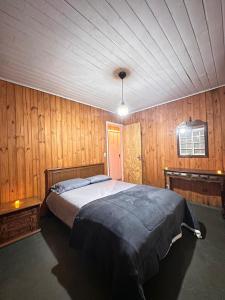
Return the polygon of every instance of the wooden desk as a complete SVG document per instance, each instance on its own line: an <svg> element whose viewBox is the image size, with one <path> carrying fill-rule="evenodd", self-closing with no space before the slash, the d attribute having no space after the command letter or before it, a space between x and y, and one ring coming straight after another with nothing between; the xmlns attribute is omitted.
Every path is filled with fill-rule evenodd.
<svg viewBox="0 0 225 300"><path fill-rule="evenodd" d="M171 168L164 169L165 188L169 188L169 189L173 190L172 181L173 178L181 178L185 180L194 181L198 181L212 183L219 183L221 188L220 191L221 191L222 211L223 216L225 219L225 173L222 171L220 175L217 171L201 170L193 169ZM167 179L168 177L168 181L167 183Z"/></svg>
<svg viewBox="0 0 225 300"><path fill-rule="evenodd" d="M40 207L41 203L39 199L35 197L29 198L9 203L3 203L0 207L0 248L9 244L16 241L29 236L40 231L39 222Z"/></svg>

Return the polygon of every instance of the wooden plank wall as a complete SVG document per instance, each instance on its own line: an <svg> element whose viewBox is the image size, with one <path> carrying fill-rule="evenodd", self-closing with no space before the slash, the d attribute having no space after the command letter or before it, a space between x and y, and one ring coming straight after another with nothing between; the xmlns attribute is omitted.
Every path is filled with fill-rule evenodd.
<svg viewBox="0 0 225 300"><path fill-rule="evenodd" d="M105 162L104 154L106 145L105 138L106 129L105 126L106 121L120 122L116 116L102 110L32 89L0 80L0 203L37 195L43 200L45 188L44 169L49 168L75 166Z"/></svg>
<svg viewBox="0 0 225 300"><path fill-rule="evenodd" d="M37 195L43 199L44 195L44 169L49 168L73 166L105 162L104 154L106 145L105 138L105 121L120 122L115 116L105 111L45 93L0 80L0 202L7 202L26 197ZM206 169L225 169L225 86L218 89L156 107L133 114L124 120L124 124L140 122L142 131L143 183L159 186L163 186L163 174L162 170L165 166ZM199 119L208 121L209 133L209 158L177 158L175 129L178 124L188 119L191 115L192 119ZM209 185L197 185L178 181L174 183L177 191L183 194L187 198L202 203L219 206L220 200L218 186Z"/></svg>
<svg viewBox="0 0 225 300"><path fill-rule="evenodd" d="M192 168L210 170L225 170L225 87L217 89L163 105L145 110L131 115L124 122L126 125L134 122L140 122L142 131L142 145L143 167L143 182L147 184L163 187L164 181L162 168L167 167L171 167ZM176 128L178 124L189 119L190 116L193 119L200 119L208 122L209 138L209 158L178 158L177 154L176 135ZM187 183L178 179L174 184L176 190L181 193L187 198L200 203L209 204L215 206L221 206L221 201L219 195L219 189L217 185Z"/></svg>

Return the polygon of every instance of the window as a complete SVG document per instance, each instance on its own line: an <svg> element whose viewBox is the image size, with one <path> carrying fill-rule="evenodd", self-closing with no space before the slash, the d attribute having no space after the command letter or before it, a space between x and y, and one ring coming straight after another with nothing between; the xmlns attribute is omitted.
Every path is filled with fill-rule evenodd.
<svg viewBox="0 0 225 300"><path fill-rule="evenodd" d="M178 156L181 157L206 157L208 156L207 129L207 123L199 120L193 121L190 120L189 122L184 122L180 124L177 128L177 142Z"/></svg>

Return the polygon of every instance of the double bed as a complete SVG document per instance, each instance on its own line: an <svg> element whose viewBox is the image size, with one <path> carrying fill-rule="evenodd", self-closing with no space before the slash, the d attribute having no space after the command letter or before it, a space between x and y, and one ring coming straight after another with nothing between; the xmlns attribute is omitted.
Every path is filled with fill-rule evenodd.
<svg viewBox="0 0 225 300"><path fill-rule="evenodd" d="M159 271L159 261L165 257L173 243L182 236L181 226L187 226L198 238L202 238L198 223L184 198L171 191L144 185L138 185L114 180L100 174L104 174L104 164L97 164L88 166L70 168L46 170L46 190L47 194L46 201L48 207L52 213L71 228L71 234L70 245L81 253L83 257L92 259L101 271L109 277L112 283L112 299L135 299L145 300L142 285ZM74 178L88 178L77 180L74 186Z"/></svg>
<svg viewBox="0 0 225 300"><path fill-rule="evenodd" d="M67 225L72 228L74 221L75 217L83 206L95 200L111 195L115 194L128 189L135 186L135 184L128 183L120 181L114 180L108 180L106 181L100 182L93 184L88 185L77 189L73 189L60 194L54 193L56 192L51 192L47 198L47 205L51 212Z"/></svg>

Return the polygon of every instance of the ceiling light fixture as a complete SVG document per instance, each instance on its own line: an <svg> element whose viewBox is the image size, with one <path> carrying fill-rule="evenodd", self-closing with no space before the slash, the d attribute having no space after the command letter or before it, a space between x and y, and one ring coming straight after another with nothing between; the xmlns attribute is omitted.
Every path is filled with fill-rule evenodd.
<svg viewBox="0 0 225 300"><path fill-rule="evenodd" d="M125 103L124 101L123 94L123 80L126 76L127 75L125 71L120 71L122 72L118 72L120 73L118 74L122 81L122 97L120 106L118 108L118 114L121 116L126 116L128 113L128 108Z"/></svg>

